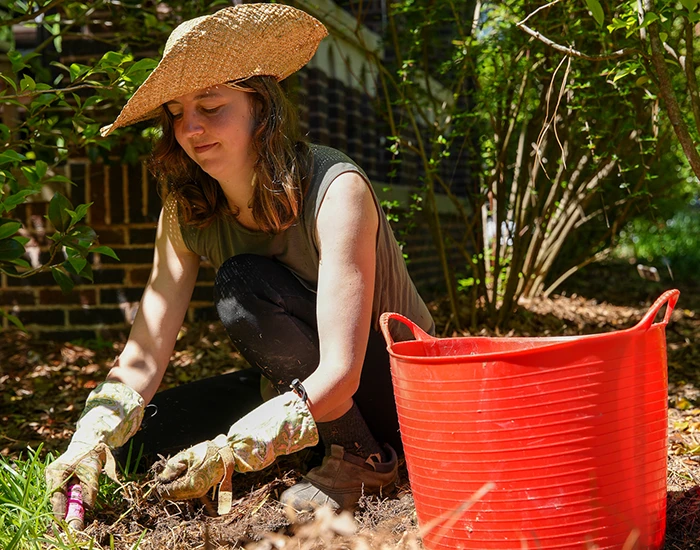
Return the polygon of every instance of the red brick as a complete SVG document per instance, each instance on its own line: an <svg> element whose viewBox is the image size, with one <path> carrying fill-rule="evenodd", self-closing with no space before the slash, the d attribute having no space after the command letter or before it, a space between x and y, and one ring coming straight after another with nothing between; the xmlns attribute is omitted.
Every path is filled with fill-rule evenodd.
<svg viewBox="0 0 700 550"><path fill-rule="evenodd" d="M17 316L23 324L28 325L60 326L65 324L64 310L50 309L46 309L26 311L27 310L21 310L12 313Z"/></svg>
<svg viewBox="0 0 700 550"><path fill-rule="evenodd" d="M130 228L130 244L148 244L152 245L155 243L156 233L156 228L155 227L151 228Z"/></svg>
<svg viewBox="0 0 700 550"><path fill-rule="evenodd" d="M120 308L116 307L114 308L93 308L74 310L69 311L69 318L70 324L75 325L120 324L125 324L124 314Z"/></svg>
<svg viewBox="0 0 700 550"><path fill-rule="evenodd" d="M103 264L145 264L152 265L154 254L154 249L151 247L144 248L126 247L114 247L113 249L119 259L119 261L113 259L103 254L101 258Z"/></svg>
<svg viewBox="0 0 700 550"><path fill-rule="evenodd" d="M96 293L94 289L75 289L69 293L66 294L59 290L51 289L45 289L40 291L39 296L39 303L43 305L62 304L69 304L92 305L96 304Z"/></svg>
<svg viewBox="0 0 700 550"><path fill-rule="evenodd" d="M122 287L115 289L101 289L100 294L100 300L101 304L119 304L127 302L131 303L140 301L144 290L143 286L132 288L126 287Z"/></svg>
<svg viewBox="0 0 700 550"><path fill-rule="evenodd" d="M100 244L109 246L116 245L121 245L125 244L125 229L119 228L96 228Z"/></svg>
<svg viewBox="0 0 700 550"><path fill-rule="evenodd" d="M33 291L29 290L14 290L2 289L0 292L0 306L15 305L35 305L35 295Z"/></svg>

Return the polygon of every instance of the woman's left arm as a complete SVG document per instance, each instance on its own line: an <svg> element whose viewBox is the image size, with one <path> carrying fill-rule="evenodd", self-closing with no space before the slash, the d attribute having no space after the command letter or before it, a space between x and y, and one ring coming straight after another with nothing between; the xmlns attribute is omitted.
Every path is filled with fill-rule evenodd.
<svg viewBox="0 0 700 550"><path fill-rule="evenodd" d="M303 382L309 398L309 407L316 421L327 422L342 416L352 406L352 397L358 389L370 328L375 279L376 243L379 219L376 206L368 183L357 172L347 172L337 177L329 187L317 214L317 236L320 259L317 294L317 318L320 346L320 361L318 369Z"/></svg>

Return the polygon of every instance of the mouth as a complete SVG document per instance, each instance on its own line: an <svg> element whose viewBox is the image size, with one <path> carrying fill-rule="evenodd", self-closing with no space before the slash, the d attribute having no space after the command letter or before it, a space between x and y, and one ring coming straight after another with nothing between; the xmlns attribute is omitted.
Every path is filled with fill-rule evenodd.
<svg viewBox="0 0 700 550"><path fill-rule="evenodd" d="M200 154L205 152L212 148L217 144L215 143L210 143L212 144L208 144L196 146L193 147L195 153Z"/></svg>

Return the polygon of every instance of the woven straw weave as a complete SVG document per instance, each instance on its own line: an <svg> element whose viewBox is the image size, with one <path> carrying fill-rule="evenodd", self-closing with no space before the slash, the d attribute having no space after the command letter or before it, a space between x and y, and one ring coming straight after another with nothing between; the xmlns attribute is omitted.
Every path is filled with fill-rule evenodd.
<svg viewBox="0 0 700 550"><path fill-rule="evenodd" d="M208 87L257 75L273 76L279 81L300 69L310 60L327 31L323 24L303 11L280 4L245 4L223 9L211 15L199 17L182 23L171 34L165 46L163 57L158 65L126 104L113 124L101 129L102 136L109 135L115 129L157 116L161 105L180 96Z"/></svg>

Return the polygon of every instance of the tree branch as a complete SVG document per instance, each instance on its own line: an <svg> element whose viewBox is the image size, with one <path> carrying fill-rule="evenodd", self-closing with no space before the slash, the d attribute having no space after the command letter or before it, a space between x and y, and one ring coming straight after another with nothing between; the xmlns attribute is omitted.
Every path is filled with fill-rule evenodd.
<svg viewBox="0 0 700 550"><path fill-rule="evenodd" d="M540 33L521 23L518 23L517 26L538 40L558 51L559 51L571 56L591 61L602 61L630 56L636 53L642 53L634 48L626 48L604 55L595 56L589 55L569 47L564 46L554 42Z"/></svg>
<svg viewBox="0 0 700 550"><path fill-rule="evenodd" d="M521 21L515 25L518 26L522 26L525 22L536 14L540 11L551 7L556 4L562 0L553 0L553 1L536 9Z"/></svg>
<svg viewBox="0 0 700 550"><path fill-rule="evenodd" d="M700 180L700 157L681 112L671 81L663 54L664 49L660 39L658 21L654 21L648 27L651 49L651 57L658 81L660 94L666 105L666 112L672 125L683 150L696 177ZM651 12L655 6L653 0L644 0L644 8L645 12Z"/></svg>
<svg viewBox="0 0 700 550"><path fill-rule="evenodd" d="M36 11L22 15L13 19L7 20L1 20L0 23L4 26L10 26L18 24L27 21L33 20L37 17L63 3L66 0L53 0L47 4L43 6Z"/></svg>
<svg viewBox="0 0 700 550"><path fill-rule="evenodd" d="M700 93L698 89L698 85L695 72L693 35L694 31L694 25L689 20L686 24L686 48L685 69L687 81L688 94L690 101L697 131L700 135Z"/></svg>

